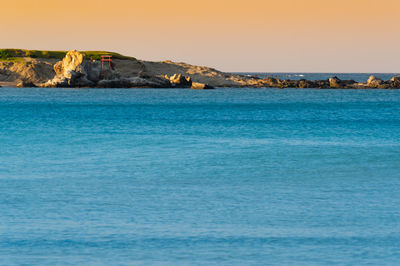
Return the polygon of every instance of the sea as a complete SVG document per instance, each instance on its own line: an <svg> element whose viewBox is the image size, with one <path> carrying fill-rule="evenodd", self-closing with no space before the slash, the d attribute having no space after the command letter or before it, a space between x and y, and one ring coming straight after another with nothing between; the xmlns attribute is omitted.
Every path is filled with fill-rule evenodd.
<svg viewBox="0 0 400 266"><path fill-rule="evenodd" d="M400 265L400 90L348 90L227 88L212 90L158 89L84 89L0 88L0 265Z"/></svg>

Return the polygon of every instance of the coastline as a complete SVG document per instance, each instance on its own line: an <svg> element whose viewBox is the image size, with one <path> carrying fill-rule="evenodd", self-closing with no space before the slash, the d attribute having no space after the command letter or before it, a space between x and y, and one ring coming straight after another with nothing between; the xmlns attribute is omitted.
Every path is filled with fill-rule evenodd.
<svg viewBox="0 0 400 266"><path fill-rule="evenodd" d="M273 75L261 77L256 75L223 72L213 68L169 61L155 62L145 61L111 52L79 52L75 50L68 52L35 51L11 49L2 49L3 56L0 60L0 87L42 87L97 88L179 88L208 89L229 87L236 88L304 88L327 89L400 89L400 76L394 76L389 79L384 80L374 76L370 76L367 82L359 82L352 79L348 80L342 80L335 76L319 80L305 79L286 79ZM112 62L104 67L101 61L101 54L112 55Z"/></svg>

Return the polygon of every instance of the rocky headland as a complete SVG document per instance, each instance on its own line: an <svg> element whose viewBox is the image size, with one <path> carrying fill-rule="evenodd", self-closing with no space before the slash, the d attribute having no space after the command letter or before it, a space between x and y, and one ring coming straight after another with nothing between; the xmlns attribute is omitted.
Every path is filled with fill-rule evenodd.
<svg viewBox="0 0 400 266"><path fill-rule="evenodd" d="M212 68L168 61L158 62L144 61L114 53L106 52L80 52L76 51L64 52L35 51L8 49L0 50L0 86L15 87L59 87L80 88L84 87L101 88L177 88L210 89L217 87L289 88L350 89L400 89L400 75L388 80L382 80L374 76L370 77L367 82L362 83L351 80L341 80L337 77L333 77L327 80L289 80L272 77L263 78L222 72ZM101 66L100 55L113 55L111 68Z"/></svg>

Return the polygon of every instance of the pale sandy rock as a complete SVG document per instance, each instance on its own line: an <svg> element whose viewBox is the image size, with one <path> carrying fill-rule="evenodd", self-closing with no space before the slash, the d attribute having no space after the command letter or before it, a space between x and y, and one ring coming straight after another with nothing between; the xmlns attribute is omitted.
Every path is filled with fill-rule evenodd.
<svg viewBox="0 0 400 266"><path fill-rule="evenodd" d="M56 60L50 59L45 60L39 59L21 58L22 61L8 62L0 61L0 81L9 82L13 82L17 83L21 80L29 81L35 83L41 83L48 80L54 76L53 65Z"/></svg>
<svg viewBox="0 0 400 266"><path fill-rule="evenodd" d="M56 63L53 68L56 74L54 78L43 84L40 86L47 87L92 87L99 81L101 72L101 66L99 62L93 62L84 60L84 55L78 51L74 50L67 53L63 60Z"/></svg>
<svg viewBox="0 0 400 266"><path fill-rule="evenodd" d="M169 75L165 75L165 78L170 81L170 83L174 85L176 87L184 88L188 88L191 87L192 83L192 81L190 77L186 77L181 74L175 74L170 77L167 76Z"/></svg>
<svg viewBox="0 0 400 266"><path fill-rule="evenodd" d="M203 83L193 82L191 86L191 89L214 89L213 87Z"/></svg>

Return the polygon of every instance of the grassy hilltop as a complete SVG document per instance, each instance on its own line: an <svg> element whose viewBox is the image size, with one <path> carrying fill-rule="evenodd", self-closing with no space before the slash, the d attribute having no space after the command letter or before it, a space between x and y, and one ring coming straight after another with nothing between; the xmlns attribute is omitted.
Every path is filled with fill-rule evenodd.
<svg viewBox="0 0 400 266"><path fill-rule="evenodd" d="M35 50L13 49L0 49L0 61L24 61L23 58L34 58L53 59L57 59L61 60L66 56L67 51L53 51ZM135 58L127 56L122 55L114 52L102 51L81 51L85 56L86 58L94 60L100 60L102 55L108 55L113 56L114 59L129 60L135 60Z"/></svg>

